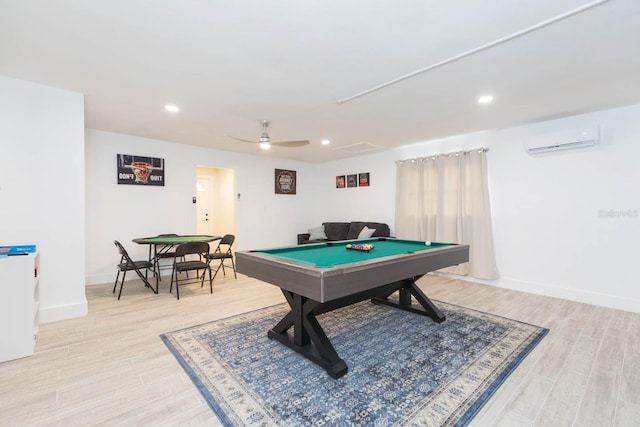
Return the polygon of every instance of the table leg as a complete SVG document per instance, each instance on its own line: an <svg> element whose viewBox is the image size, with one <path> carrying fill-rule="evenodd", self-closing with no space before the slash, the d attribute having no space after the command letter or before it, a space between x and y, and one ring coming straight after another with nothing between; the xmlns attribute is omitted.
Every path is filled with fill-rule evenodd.
<svg viewBox="0 0 640 427"><path fill-rule="evenodd" d="M160 272L161 268L159 262L162 255L170 251L175 245L162 245L158 251L158 244L153 244L154 250L153 260L154 268L154 272L156 272L158 278L161 282L161 276ZM188 278L188 271L187 276Z"/></svg>
<svg viewBox="0 0 640 427"><path fill-rule="evenodd" d="M153 255L154 273L159 281L160 280L161 280L159 265L159 260L158 256L157 245L155 244L154 243L153 248L154 253Z"/></svg>
<svg viewBox="0 0 640 427"><path fill-rule="evenodd" d="M383 304L421 315L427 316L439 323L444 321L446 317L438 308L419 288L414 281L418 278L413 278L387 284L374 289L361 292L323 303L318 302L287 290L281 289L291 309L267 334L269 338L277 340L325 369L330 376L337 379L349 372L345 361L340 358L315 316L368 299L377 304ZM400 292L398 302L388 300L388 297L396 291ZM413 295L423 309L413 307L411 303ZM288 331L293 328L292 334Z"/></svg>
<svg viewBox="0 0 640 427"><path fill-rule="evenodd" d="M153 271L154 277L156 276L155 257L152 253L152 244L149 244L148 259L148 261L152 263L153 267Z"/></svg>
<svg viewBox="0 0 640 427"><path fill-rule="evenodd" d="M446 316L421 290L416 284L414 279L407 279L399 290L399 298L397 303L392 301L388 300L388 295L381 297L372 298L371 302L378 304L382 304L394 307L432 318L436 322L440 323L446 320ZM412 307L411 300L412 295L424 310Z"/></svg>
<svg viewBox="0 0 640 427"><path fill-rule="evenodd" d="M348 371L346 363L339 356L318 321L314 312L322 304L313 300L283 289L282 291L290 306L291 310L274 328L268 331L268 337L277 340L324 368L331 377L338 378L345 375ZM293 326L293 338L287 331Z"/></svg>
<svg viewBox="0 0 640 427"><path fill-rule="evenodd" d="M152 263L152 267L153 275L156 280L156 285L154 289L148 281L149 280L143 279L144 283L145 281L145 286L151 288L152 291L156 294L158 294L159 285L158 284L158 277L156 272L155 255L152 255L152 246L156 246L151 244L150 243L149 247L148 260Z"/></svg>

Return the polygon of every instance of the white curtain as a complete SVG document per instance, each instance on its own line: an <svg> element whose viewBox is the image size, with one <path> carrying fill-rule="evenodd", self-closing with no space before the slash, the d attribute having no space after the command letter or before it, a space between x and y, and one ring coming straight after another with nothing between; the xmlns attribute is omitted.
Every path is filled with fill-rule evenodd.
<svg viewBox="0 0 640 427"><path fill-rule="evenodd" d="M479 149L467 152L460 152L401 161L397 162L396 193L395 236L401 238L439 242L470 244L470 262L443 270L447 272L483 279L495 279L499 277L495 259L493 244L485 149Z"/></svg>

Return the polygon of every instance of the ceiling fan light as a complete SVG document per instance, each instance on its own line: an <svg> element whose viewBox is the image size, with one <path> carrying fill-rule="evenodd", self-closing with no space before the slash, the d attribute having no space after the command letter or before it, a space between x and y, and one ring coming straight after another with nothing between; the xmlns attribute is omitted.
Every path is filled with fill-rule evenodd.
<svg viewBox="0 0 640 427"><path fill-rule="evenodd" d="M480 104L488 104L492 102L493 102L494 98L492 95L488 94L486 95L480 96L477 101Z"/></svg>
<svg viewBox="0 0 640 427"><path fill-rule="evenodd" d="M269 149L271 145L270 144L268 141L262 141L262 137L259 145L261 149Z"/></svg>

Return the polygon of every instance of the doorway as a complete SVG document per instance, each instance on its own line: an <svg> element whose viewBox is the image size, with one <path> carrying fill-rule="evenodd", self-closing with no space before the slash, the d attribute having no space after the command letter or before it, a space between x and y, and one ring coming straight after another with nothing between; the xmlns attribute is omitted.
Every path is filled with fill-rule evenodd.
<svg viewBox="0 0 640 427"><path fill-rule="evenodd" d="M235 169L204 167L198 166L197 171L197 234L222 236L226 234L236 234L236 219L235 182Z"/></svg>

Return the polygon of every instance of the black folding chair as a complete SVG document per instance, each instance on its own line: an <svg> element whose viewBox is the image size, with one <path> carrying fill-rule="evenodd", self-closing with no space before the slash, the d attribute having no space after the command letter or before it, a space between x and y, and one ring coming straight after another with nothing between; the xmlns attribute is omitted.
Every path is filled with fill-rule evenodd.
<svg viewBox="0 0 640 427"><path fill-rule="evenodd" d="M219 265L217 267L213 278L215 278L221 267L225 276L226 276L225 265L225 260L231 260L231 267L234 273L234 277L237 278L233 254L231 250L233 244L235 240L235 235L228 234L223 236L218 245L215 251L208 256L209 261L219 261Z"/></svg>
<svg viewBox="0 0 640 427"><path fill-rule="evenodd" d="M114 282L113 294L116 290L121 271L123 274L118 295L118 301L120 298L127 271L135 271L139 278L144 282L146 287L149 287L156 295L158 292L158 278L156 275L156 285L155 290L150 284L148 280L148 272L151 268L153 272L154 265L150 260L136 261L132 260L127 251L119 241L114 240L114 243L118 250L121 256L120 262L117 266L118 270L115 283ZM145 273L144 276L140 270L145 269Z"/></svg>
<svg viewBox="0 0 640 427"><path fill-rule="evenodd" d="M173 265L170 289L171 293L175 281L177 299L180 300L179 291L179 273L197 270L203 270L202 278L197 273L197 277L201 282L201 287L203 287L206 272L209 271L209 281L211 294L213 292L212 287L212 277L210 265L208 258L210 247L208 243L204 242L188 242L180 245L176 248ZM197 255L198 259L187 259L188 254L192 257ZM188 283L194 283L193 279Z"/></svg>

